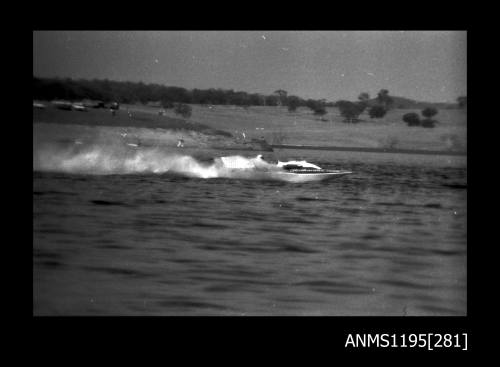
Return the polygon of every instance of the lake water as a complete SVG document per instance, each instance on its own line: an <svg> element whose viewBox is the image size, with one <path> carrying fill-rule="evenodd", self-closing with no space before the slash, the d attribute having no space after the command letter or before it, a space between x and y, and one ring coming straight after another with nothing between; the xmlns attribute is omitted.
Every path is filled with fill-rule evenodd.
<svg viewBox="0 0 500 367"><path fill-rule="evenodd" d="M467 315L467 171L465 158L346 152L284 151L275 153L281 158L302 158L326 168L351 170L351 175L329 181L303 184L227 177L203 178L171 173L167 155L157 166L144 167L132 156L134 164L98 159L101 171L93 175L97 164L62 155L64 164L57 160L34 165L33 180L33 309L35 315ZM148 159L160 159L151 153Z"/></svg>

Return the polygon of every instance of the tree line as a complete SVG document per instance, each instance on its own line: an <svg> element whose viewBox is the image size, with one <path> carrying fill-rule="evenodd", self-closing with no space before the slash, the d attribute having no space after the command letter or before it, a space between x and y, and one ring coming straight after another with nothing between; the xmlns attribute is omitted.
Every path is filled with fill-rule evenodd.
<svg viewBox="0 0 500 367"><path fill-rule="evenodd" d="M141 82L116 81L95 79L91 80L64 78L41 78L33 77L34 99L45 100L64 99L73 101L87 99L129 104L136 103L160 102L164 108L173 108L175 103L211 105L264 106L293 106L291 110L301 106L313 106L334 105L323 100L308 100L295 96L288 96L287 92L280 90L268 95L223 89L189 89L173 86L166 86L154 83L148 84Z"/></svg>
<svg viewBox="0 0 500 367"><path fill-rule="evenodd" d="M389 91L386 89L381 89L378 93L376 98L370 99L369 93L363 92L358 97L358 101L354 102L345 100L338 101L335 105L339 110L342 117L344 117L344 122L352 123L359 121L359 116L366 110L368 110L368 114L372 119L384 117L389 110L393 107L394 102L393 98L389 95Z"/></svg>
<svg viewBox="0 0 500 367"><path fill-rule="evenodd" d="M86 99L129 104L138 103L159 102L163 108L173 108L176 113L189 117L190 113L185 104L250 106L286 106L289 112L294 112L299 107L307 107L313 111L314 115L322 117L327 114L326 107L337 107L345 122L352 123L360 121L359 116L366 111L371 119L383 118L389 110L396 107L394 98L390 96L388 89L381 89L375 98L371 98L367 92L360 93L357 101L340 100L336 102L328 102L324 99L304 99L294 95L288 95L287 91L280 89L268 95L223 89L187 89L180 87L155 84L146 84L142 82L115 81L95 79L91 80L64 78L41 78L33 77L34 99L45 100L64 99L73 101ZM404 120L410 127L418 125L432 127L438 121L430 119L438 112L432 107L430 114L427 110L423 115L427 119L420 121L418 116L407 114ZM457 99L459 108L467 109L467 96L462 96Z"/></svg>

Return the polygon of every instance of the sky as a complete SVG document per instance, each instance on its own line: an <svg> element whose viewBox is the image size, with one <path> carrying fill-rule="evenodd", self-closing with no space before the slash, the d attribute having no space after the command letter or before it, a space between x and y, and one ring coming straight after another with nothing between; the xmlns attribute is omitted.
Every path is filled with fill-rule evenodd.
<svg viewBox="0 0 500 367"><path fill-rule="evenodd" d="M391 95L432 102L455 102L457 97L467 94L466 31L33 31L33 75L39 77L62 77L142 82L201 89L220 88L253 93L271 94L280 88L300 97L336 101L342 99L355 100L361 92L368 92L372 98L382 89L388 89Z"/></svg>

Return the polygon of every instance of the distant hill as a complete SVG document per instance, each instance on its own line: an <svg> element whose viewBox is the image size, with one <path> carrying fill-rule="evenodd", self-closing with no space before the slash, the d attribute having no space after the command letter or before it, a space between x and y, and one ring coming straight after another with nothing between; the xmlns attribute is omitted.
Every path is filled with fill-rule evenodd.
<svg viewBox="0 0 500 367"><path fill-rule="evenodd" d="M423 102L417 101L404 97L390 96L393 100L393 108L402 109L422 109L428 107L434 107L438 109L459 109L458 103L441 103ZM378 103L376 98L368 100L368 105L375 105Z"/></svg>

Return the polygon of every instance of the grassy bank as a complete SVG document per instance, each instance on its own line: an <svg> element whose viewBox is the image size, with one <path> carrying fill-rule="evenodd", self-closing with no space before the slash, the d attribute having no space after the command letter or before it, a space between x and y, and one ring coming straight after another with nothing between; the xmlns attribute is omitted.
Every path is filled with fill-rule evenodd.
<svg viewBox="0 0 500 367"><path fill-rule="evenodd" d="M128 127L157 129L180 130L193 131L209 135L219 135L227 137L231 137L230 133L210 127L206 125L170 116L159 116L158 113L154 114L152 110L144 111L137 109L129 110L123 109L116 111L115 116L108 109L93 109L91 108L84 112L80 111L72 111L62 110L49 106L44 109L33 109L33 123L40 123L63 124L91 126Z"/></svg>
<svg viewBox="0 0 500 367"><path fill-rule="evenodd" d="M35 145L53 142L67 144L93 144L98 142L105 145L116 143L118 138L119 143L129 144L133 146L175 148L182 139L184 148L195 149L199 148L210 149L214 148L223 149L259 150L262 146L253 142L236 139L228 132L213 128L207 125L170 116L160 116L157 110L151 109L141 109L139 105L118 110L114 115L108 109L89 109L85 112L72 110L60 110L47 103L46 109L33 109L33 140Z"/></svg>
<svg viewBox="0 0 500 367"><path fill-rule="evenodd" d="M467 149L467 115L465 110L440 110L436 118L439 122L435 128L409 127L402 120L402 116L406 113L419 111L396 109L389 111L385 118L372 120L365 113L359 117L364 121L354 124L345 124L337 108L329 108L323 122L307 108L300 108L291 114L285 107L254 106L247 108L232 106L210 106L192 105L193 110L192 117L188 120L179 119L172 110L167 110L165 116L159 116L160 108L140 105L122 105L115 117L107 110L95 110L91 109L87 112L63 111L50 108L43 110L33 110L33 122L39 122L105 126L127 126L139 128L155 128L193 131L209 135L219 135L226 138L226 146L230 146L232 141L236 144L263 137L268 143L278 145L298 145L327 147L402 150L420 150L464 153Z"/></svg>
<svg viewBox="0 0 500 367"><path fill-rule="evenodd" d="M199 122L212 128L228 131L238 138L243 139L243 132L247 139L263 137L271 144L373 148L465 152L467 145L467 113L463 110L440 110L436 118L439 122L435 128L409 127L402 121L402 117L405 113L414 112L420 113L419 110L396 109L389 111L385 118L372 120L365 113L359 117L364 121L354 124L345 124L337 108L328 108L328 113L325 117L326 121L322 121L307 108L300 108L295 112L291 113L284 107L273 107L253 106L246 109L234 106L209 106L192 105L193 109L191 120ZM157 115L159 108L130 105L129 109ZM167 116L171 117L175 116L172 110L167 110Z"/></svg>

